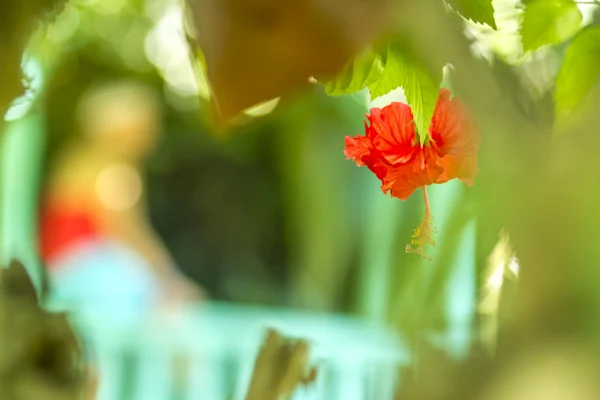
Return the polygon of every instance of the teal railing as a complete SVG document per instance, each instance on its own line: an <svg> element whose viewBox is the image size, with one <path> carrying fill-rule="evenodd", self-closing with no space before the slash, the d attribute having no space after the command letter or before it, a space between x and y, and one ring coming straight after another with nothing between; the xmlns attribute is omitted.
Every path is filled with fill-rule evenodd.
<svg viewBox="0 0 600 400"><path fill-rule="evenodd" d="M74 320L91 353L91 359L97 365L100 381L98 400L242 400L250 379L253 363L266 328L272 327L289 336L307 339L311 345L311 361L319 370L316 382L308 387L300 387L293 396L293 400L391 400L397 380L397 367L409 364L409 356L395 335L380 326L367 323L350 317L214 303L208 303L160 316L149 316L142 321L128 325L118 315L116 310L95 311L91 313L76 313Z"/></svg>

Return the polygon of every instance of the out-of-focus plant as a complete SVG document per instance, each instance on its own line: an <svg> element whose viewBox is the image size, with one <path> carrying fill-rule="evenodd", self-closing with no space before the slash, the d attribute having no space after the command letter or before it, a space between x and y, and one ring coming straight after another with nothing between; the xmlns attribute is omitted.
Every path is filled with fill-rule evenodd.
<svg viewBox="0 0 600 400"><path fill-rule="evenodd" d="M23 84L24 78L21 72L23 53L29 41L31 35L42 21L50 19L57 13L64 0L35 0L27 2L8 2L3 5L3 10L0 19L0 53L2 57L0 68L0 115L3 117L10 103L23 93L27 85Z"/></svg>
<svg viewBox="0 0 600 400"><path fill-rule="evenodd" d="M81 399L86 389L87 381L86 370L83 360L81 347L64 314L52 313L42 309L38 303L38 296L24 266L18 262L12 262L9 267L0 270L0 344L0 389L6 399L22 400L38 398L69 400Z"/></svg>
<svg viewBox="0 0 600 400"><path fill-rule="evenodd" d="M413 114L416 137L423 149L436 140L431 128L443 68L449 64L452 91L469 109L482 136L479 154L480 173L473 194L474 207L468 210L478 223L477 250L479 282L488 282L498 271L484 269L501 231L507 233L519 264L519 282L511 303L512 317L499 327L497 358L492 362L468 363L464 379L440 379L440 385L420 384L405 387L416 398L504 398L498 390L509 371L524 371L529 365L542 375L543 358L555 359L569 353L580 370L595 364L592 355L581 354L581 346L596 349L599 343L592 337L600 322L594 314L600 305L597 238L600 218L593 199L600 195L598 158L594 156L598 145L593 111L598 105L600 86L598 20L582 12L584 5L572 0L491 1L397 0L372 8L384 11L385 16L363 13L363 20L368 28L375 18L381 30L359 32L366 41L353 48L354 57L339 64L342 54L331 52L319 63L297 64L296 54L277 52L280 60L276 83L268 89L257 88L273 70L260 54L252 61L238 44L262 37L265 51L267 39L293 27L284 6L278 7L272 2L229 3L221 9L224 20L236 26L235 35L228 36L217 24L207 24L210 2L192 1L199 30L198 39L205 56L205 67L221 112L225 117L252 104L296 90L312 76L333 96L367 90L374 99L401 86ZM328 21L343 50L346 38L332 21L351 24L354 4L336 10L334 19L307 0L296 5L303 15L296 23L310 26L309 21ZM587 374L576 381L578 394L593 397L598 391ZM518 398L534 398L541 389L542 380L533 379L519 391ZM475 379L483 385L468 385L466 380L490 374L498 386L486 387L483 378ZM557 367L551 376L568 376L566 369ZM438 243L451 239L459 232L451 230ZM553 349L552 342L564 340L565 347ZM535 352L524 350L532 343L539 343ZM226 84L245 80L230 91ZM261 36L254 36L256 27L262 27ZM286 62L305 69L286 68ZM431 382L431 376L424 374L423 382ZM390 165L402 160L386 159ZM390 118L389 127L399 122ZM568 380L557 380L565 387Z"/></svg>
<svg viewBox="0 0 600 400"><path fill-rule="evenodd" d="M299 2L189 0L199 48L198 63L207 77L206 86L193 92L209 95L223 118L229 119L255 105L290 94L318 81L328 94L335 96L367 91L373 101L401 87L414 118L415 145L432 149L431 142L441 140L432 133L432 120L445 66L449 66L451 90L468 107L481 134L478 180L464 204L459 203L444 235L438 239L438 246L453 242L471 219L477 221L477 266L480 283L489 282L498 271L485 268L501 231L507 233L519 264L519 284L512 300L512 318L498 328L498 357L492 365L483 359L482 365L494 368L468 368L462 379L440 381L435 390L442 390L447 398L502 398L495 387L461 384L488 373L501 388L505 376L499 372L528 367L543 368L543 354L553 358L569 353L581 371L594 364L593 351L586 355L582 348L598 348L596 333L600 322L594 315L600 305L600 278L596 265L600 252L595 240L600 234L600 214L597 210L600 176L595 115L600 89L600 36L597 15L584 14L583 2L530 0L520 2L505 0L450 1L430 0ZM155 62L172 88L185 92L189 87L180 83L165 57L156 57ZM453 255L452 245L440 250L437 274L445 273ZM413 328L417 337L436 315L424 307L424 316ZM434 398L433 387L416 383L413 394L419 398ZM589 394L596 391L587 374L580 374L577 386ZM568 376L566 369L556 366L552 376ZM539 345L537 353L524 350L531 344ZM13 61L7 74L15 77L16 65ZM18 91L12 87L5 97L14 97ZM502 307L506 295L491 308ZM165 31L158 31L154 38L159 41ZM430 291L439 289L434 278ZM416 273L415 285L424 283ZM531 389L540 390L541 379ZM552 345L558 341L564 344L560 349ZM122 34L112 39L122 41ZM474 379L482 384L488 380Z"/></svg>
<svg viewBox="0 0 600 400"><path fill-rule="evenodd" d="M243 110L308 85L308 79L313 75L335 73L354 53L380 34L385 28L385 0L366 2L359 0L338 0L325 2L311 1L290 2L270 1L243 1L193 0L188 2L191 10L191 19L195 22L196 38L203 54L202 63L205 67L211 90L221 116L228 120Z"/></svg>
<svg viewBox="0 0 600 400"><path fill-rule="evenodd" d="M295 340L283 337L278 331L271 329L267 331L265 340L257 356L245 400L274 400L290 397L298 385L312 383L316 377L316 369L308 367L309 353L309 344L304 340Z"/></svg>

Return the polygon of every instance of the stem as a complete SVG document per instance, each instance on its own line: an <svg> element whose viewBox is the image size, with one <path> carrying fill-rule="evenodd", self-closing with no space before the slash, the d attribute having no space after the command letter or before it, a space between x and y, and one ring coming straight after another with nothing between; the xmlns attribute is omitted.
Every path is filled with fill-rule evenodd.
<svg viewBox="0 0 600 400"><path fill-rule="evenodd" d="M426 186L423 186L424 199L425 203L425 214L426 219L429 217L430 213L430 204Z"/></svg>
<svg viewBox="0 0 600 400"><path fill-rule="evenodd" d="M415 253L420 255L422 259L431 261L431 258L425 255L425 247L429 245L436 246L435 233L436 233L433 224L429 199L426 186L424 184L423 189L425 208L425 212L420 225L415 230L411 238L411 243L405 246L408 253Z"/></svg>

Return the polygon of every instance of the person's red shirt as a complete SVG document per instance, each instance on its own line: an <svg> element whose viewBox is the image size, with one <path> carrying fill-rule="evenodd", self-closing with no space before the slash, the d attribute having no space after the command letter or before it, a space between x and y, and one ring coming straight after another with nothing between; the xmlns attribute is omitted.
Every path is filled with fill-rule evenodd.
<svg viewBox="0 0 600 400"><path fill-rule="evenodd" d="M40 218L40 247L42 258L46 263L63 254L67 251L74 245L97 238L100 234L100 226L93 210L87 210L83 207L76 209L66 207L62 204L57 202L46 202L42 208Z"/></svg>

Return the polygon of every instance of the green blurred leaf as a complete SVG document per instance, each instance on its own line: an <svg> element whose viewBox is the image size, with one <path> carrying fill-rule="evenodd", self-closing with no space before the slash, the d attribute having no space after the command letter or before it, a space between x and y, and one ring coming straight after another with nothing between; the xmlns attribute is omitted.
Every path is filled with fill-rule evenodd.
<svg viewBox="0 0 600 400"><path fill-rule="evenodd" d="M523 49L526 51L531 51L548 44L558 44L575 35L581 26L582 20L582 15L576 3L571 0L529 0L524 2L526 6L521 31Z"/></svg>
<svg viewBox="0 0 600 400"><path fill-rule="evenodd" d="M383 71L383 67L381 57L373 48L370 48L363 53L349 61L339 74L335 77L325 82L324 82L326 93L331 96L337 96L351 94L362 90L377 81Z"/></svg>
<svg viewBox="0 0 600 400"><path fill-rule="evenodd" d="M579 33L567 49L563 63L557 77L556 86L554 97L556 108L556 115L559 120L567 119L575 114L583 104L586 97L592 88L600 80L600 27L590 27Z"/></svg>
<svg viewBox="0 0 600 400"><path fill-rule="evenodd" d="M24 2L5 1L2 5L2 11L0 15L0 121L2 121L6 111L14 99L22 94L24 90L22 82L21 63L24 51L30 36L33 32L33 27L38 26L40 22L53 19L66 1L62 0L31 0Z"/></svg>
<svg viewBox="0 0 600 400"><path fill-rule="evenodd" d="M432 76L418 61L409 48L400 40L391 40L376 48L370 48L362 54L351 60L336 77L329 80L319 80L325 87L327 94L334 96L352 94L368 87L372 100L385 95L400 87L403 89L408 103L412 109L415 120L415 124L422 144L427 139L430 123L438 96L442 70L441 66L437 77Z"/></svg>
<svg viewBox="0 0 600 400"><path fill-rule="evenodd" d="M457 12L465 18L481 24L486 24L495 29L497 28L494 16L494 9L492 4L492 0L446 0L447 3Z"/></svg>
<svg viewBox="0 0 600 400"><path fill-rule="evenodd" d="M431 120L438 97L442 71L440 67L439 76L435 78L412 57L409 52L397 43L390 42L386 47L382 60L384 64L383 72L377 81L369 86L372 99L382 96L399 87L403 88L408 103L412 109L416 127L421 143L424 143L428 135Z"/></svg>

